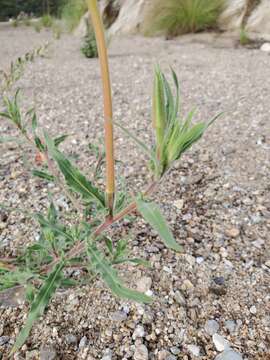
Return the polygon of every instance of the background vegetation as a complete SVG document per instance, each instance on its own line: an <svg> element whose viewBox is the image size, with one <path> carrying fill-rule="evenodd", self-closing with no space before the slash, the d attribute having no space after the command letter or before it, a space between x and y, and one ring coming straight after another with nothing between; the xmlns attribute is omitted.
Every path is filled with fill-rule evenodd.
<svg viewBox="0 0 270 360"><path fill-rule="evenodd" d="M186 33L202 31L211 28L215 28L217 20L224 6L224 0L154 0L146 18L144 29L145 35L153 35L157 33L164 33L168 36L171 37Z"/></svg>

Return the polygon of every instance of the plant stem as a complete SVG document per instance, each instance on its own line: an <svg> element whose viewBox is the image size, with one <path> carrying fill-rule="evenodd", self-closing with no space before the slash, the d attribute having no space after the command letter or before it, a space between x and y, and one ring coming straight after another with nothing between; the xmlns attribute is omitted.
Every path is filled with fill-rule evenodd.
<svg viewBox="0 0 270 360"><path fill-rule="evenodd" d="M137 206L135 201L131 202L127 207L117 214L112 218L107 218L104 223L103 223L96 228L96 230L91 234L92 238L97 238L102 232L106 230L113 224L119 221L125 217L127 215L135 211ZM84 241L77 243L66 255L66 259L68 260L77 256L81 254L85 249L85 242ZM155 191L156 188L159 183L158 181L153 181L155 182L152 182L144 193L144 197L150 194ZM52 268L53 266L57 264L60 259L56 259L48 265L44 267L43 266L42 273L46 272Z"/></svg>
<svg viewBox="0 0 270 360"><path fill-rule="evenodd" d="M113 122L112 119L113 117L112 104L111 87L108 60L107 50L104 32L104 28L98 6L97 0L87 0L88 6L92 21L93 26L95 33L99 57L103 87L104 113L104 117L105 125L104 123L105 137L106 159L106 186L107 204L111 218L113 215L114 197L115 189L115 181L114 158Z"/></svg>

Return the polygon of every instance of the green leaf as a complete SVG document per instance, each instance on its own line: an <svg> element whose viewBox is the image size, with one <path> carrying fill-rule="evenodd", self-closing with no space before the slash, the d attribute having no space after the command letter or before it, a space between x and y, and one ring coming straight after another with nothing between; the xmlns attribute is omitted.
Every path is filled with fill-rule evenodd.
<svg viewBox="0 0 270 360"><path fill-rule="evenodd" d="M148 223L157 231L164 243L167 247L176 251L181 251L182 249L180 245L176 242L170 229L169 228L167 223L156 204L154 203L146 202L141 199L137 199L136 204L137 202L137 209Z"/></svg>
<svg viewBox="0 0 270 360"><path fill-rule="evenodd" d="M55 180L54 176L51 175L46 172L37 170L33 170L32 173L33 175L46 180L52 182Z"/></svg>
<svg viewBox="0 0 270 360"><path fill-rule="evenodd" d="M105 198L104 194L100 192L98 188L94 187L90 181L86 179L86 177L73 165L71 163L55 146L54 142L53 142L45 132L45 138L48 148L49 152L53 158L57 163L61 171L64 176L67 183L70 188L75 191L82 195L84 199L97 201L103 207L105 207Z"/></svg>
<svg viewBox="0 0 270 360"><path fill-rule="evenodd" d="M57 148L61 143L65 141L65 139L70 135L64 135L60 136L54 139L54 143Z"/></svg>
<svg viewBox="0 0 270 360"><path fill-rule="evenodd" d="M33 302L32 302L30 310L25 325L22 330L21 330L11 351L11 355L18 351L24 343L29 335L32 328L33 324L44 312L47 306L51 299L61 282L63 277L62 270L64 266L64 262L60 262L50 274L40 289Z"/></svg>
<svg viewBox="0 0 270 360"><path fill-rule="evenodd" d="M152 299L144 294L134 290L129 289L124 286L123 285L121 280L118 276L117 272L101 254L94 244L88 244L87 251L91 264L94 269L101 277L106 284L116 296L127 299L132 300L143 303L149 303Z"/></svg>
<svg viewBox="0 0 270 360"><path fill-rule="evenodd" d="M113 261L113 264L115 264L128 263L126 262L131 263L137 265L142 265L148 267L150 267L150 263L146 260L137 258L120 258L118 259Z"/></svg>
<svg viewBox="0 0 270 360"><path fill-rule="evenodd" d="M34 217L36 218L39 223L41 227L50 229L51 230L58 235L60 235L64 238L73 243L74 241L73 237L66 232L64 227L60 225L47 221L41 214L35 214Z"/></svg>

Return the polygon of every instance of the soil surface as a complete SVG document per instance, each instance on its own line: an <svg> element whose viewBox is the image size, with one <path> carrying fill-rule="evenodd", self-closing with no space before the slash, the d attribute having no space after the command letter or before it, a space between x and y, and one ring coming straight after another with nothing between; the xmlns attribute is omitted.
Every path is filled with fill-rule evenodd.
<svg viewBox="0 0 270 360"><path fill-rule="evenodd" d="M270 294L269 290L270 270L270 182L270 56L260 50L230 47L215 43L209 44L184 38L170 41L133 37L113 39L109 49L113 88L115 117L147 144L151 144L151 96L154 64L159 63L167 74L171 65L178 74L181 88L183 114L196 107L196 119L207 120L223 110L224 115L214 124L203 139L189 151L167 176L155 198L165 213L177 240L183 247L183 253L177 254L165 248L156 234L140 218L134 222L125 219L122 229L117 227L114 236L126 236L131 227L129 248L132 254L151 261L151 268L124 266L119 268L128 285L152 293L155 301L150 305L140 305L114 298L99 279L78 288L59 291L43 317L34 327L30 337L15 359L133 359L137 360L210 359L270 359ZM40 125L54 135L71 134L62 147L68 155L74 156L80 168L90 175L94 159L87 148L90 142L97 143L102 134L102 99L98 59L86 59L80 52L80 39L65 35L56 41L47 30L37 34L32 28L0 29L0 68L6 69L11 61L50 40L48 57L37 59L27 67L23 76L15 86L22 88L21 103L25 110L35 104ZM22 208L32 211L45 211L48 204L48 192L53 193L59 208L67 209L71 206L56 186L48 187L45 182L34 178L25 170L24 156L35 157L29 148L11 142L0 145L0 201L14 208ZM118 175L125 178L129 189L134 193L142 191L149 181L146 158L133 142L116 129L116 158L121 161L117 168ZM0 256L14 255L19 247L35 241L38 231L36 224L23 213L0 211ZM8 299L0 307L0 355L5 359L26 317L28 305L8 306ZM5 120L1 118L0 127L1 136L15 136L17 131Z"/></svg>

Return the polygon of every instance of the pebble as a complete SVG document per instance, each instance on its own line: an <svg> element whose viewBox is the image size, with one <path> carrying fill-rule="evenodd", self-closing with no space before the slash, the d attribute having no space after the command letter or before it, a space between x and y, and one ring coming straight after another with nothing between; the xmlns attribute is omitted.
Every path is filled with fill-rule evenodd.
<svg viewBox="0 0 270 360"><path fill-rule="evenodd" d="M82 337L79 343L79 349L82 349L86 347L88 340L86 336Z"/></svg>
<svg viewBox="0 0 270 360"><path fill-rule="evenodd" d="M178 355L180 353L180 349L178 347L174 346L170 348L171 353L175 355Z"/></svg>
<svg viewBox="0 0 270 360"><path fill-rule="evenodd" d="M270 53L270 43L268 42L267 42L263 44L262 45L260 49L261 51Z"/></svg>
<svg viewBox="0 0 270 360"><path fill-rule="evenodd" d="M45 347L40 350L40 360L53 360L57 358L57 355L55 349L51 347Z"/></svg>
<svg viewBox="0 0 270 360"><path fill-rule="evenodd" d="M254 315L258 312L257 311L256 306L253 305L250 309L250 313Z"/></svg>
<svg viewBox="0 0 270 360"><path fill-rule="evenodd" d="M114 312L111 316L111 318L114 322L115 321L121 322L126 320L127 318L127 314L123 311L118 311Z"/></svg>
<svg viewBox="0 0 270 360"><path fill-rule="evenodd" d="M205 325L204 328L207 333L212 336L213 335L218 332L219 328L219 325L217 321L213 320L208 320Z"/></svg>
<svg viewBox="0 0 270 360"><path fill-rule="evenodd" d="M175 201L173 202L175 203L173 203L176 208L180 210L183 208L184 204L184 200L180 199Z"/></svg>
<svg viewBox="0 0 270 360"><path fill-rule="evenodd" d="M227 340L225 338L218 334L214 334L212 337L214 344L217 350L221 352L222 351L226 350L225 349L229 348L229 344Z"/></svg>
<svg viewBox="0 0 270 360"><path fill-rule="evenodd" d="M221 276L222 277L214 277L210 285L210 286L209 290L217 295L225 295L227 293L227 289L225 281L225 278Z"/></svg>
<svg viewBox="0 0 270 360"><path fill-rule="evenodd" d="M76 336L72 334L69 334L65 336L66 343L72 345L77 344L78 339L77 338Z"/></svg>
<svg viewBox="0 0 270 360"><path fill-rule="evenodd" d="M230 334L234 333L235 329L236 329L236 325L235 321L231 320L227 320L226 322L225 320L225 325L226 329L230 332Z"/></svg>
<svg viewBox="0 0 270 360"><path fill-rule="evenodd" d="M198 345L194 345L190 344L192 345L187 345L187 349L192 355L197 357L200 356L200 347L196 346Z"/></svg>
<svg viewBox="0 0 270 360"><path fill-rule="evenodd" d="M238 353L231 349L227 349L220 354L216 356L215 360L243 360L242 356Z"/></svg>
<svg viewBox="0 0 270 360"><path fill-rule="evenodd" d="M134 356L134 360L148 360L149 358L148 354L148 350L146 346L142 344L138 345L135 348Z"/></svg>
<svg viewBox="0 0 270 360"><path fill-rule="evenodd" d="M112 350L110 349L106 349L101 360L111 360L112 358Z"/></svg>
<svg viewBox="0 0 270 360"><path fill-rule="evenodd" d="M8 343L10 339L8 336L1 336L0 339L0 346L2 346Z"/></svg>
<svg viewBox="0 0 270 360"><path fill-rule="evenodd" d="M235 227L228 229L226 230L226 234L228 237L235 238L239 236L240 234L240 230L237 228L233 228Z"/></svg>
<svg viewBox="0 0 270 360"><path fill-rule="evenodd" d="M144 293L148 291L148 289L149 291L152 285L152 279L149 277L144 276L143 278L142 276L142 278L138 280L137 285L137 290Z"/></svg>
<svg viewBox="0 0 270 360"><path fill-rule="evenodd" d="M135 329L132 336L132 339L135 340L138 338L143 338L145 335L144 327L140 325L138 325Z"/></svg>

